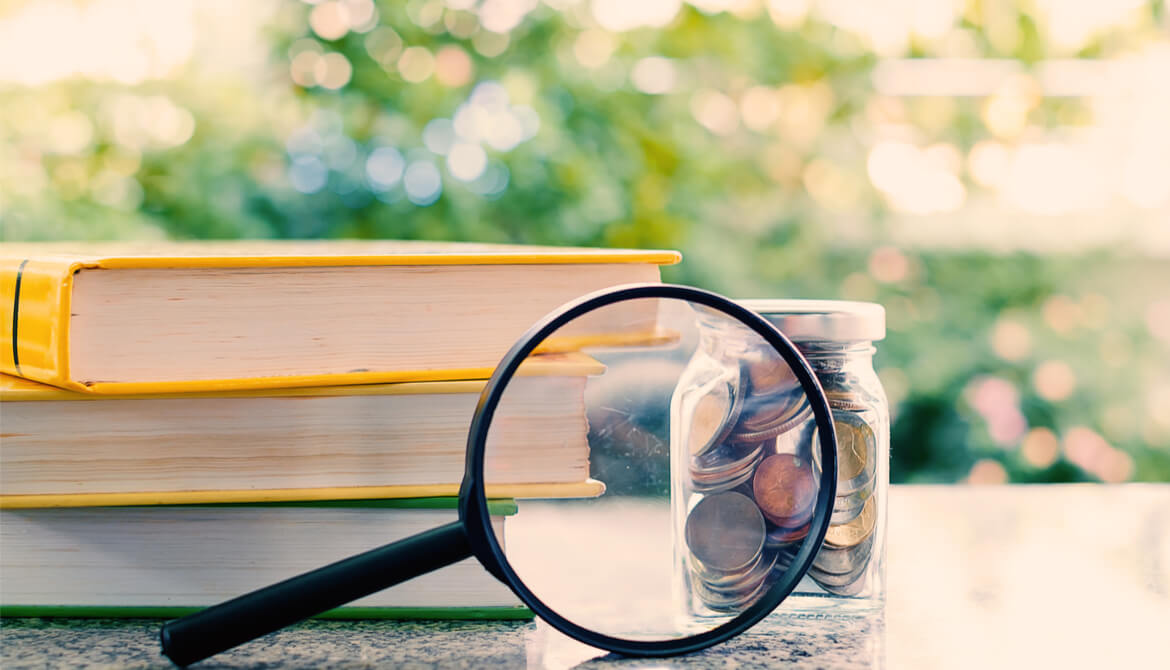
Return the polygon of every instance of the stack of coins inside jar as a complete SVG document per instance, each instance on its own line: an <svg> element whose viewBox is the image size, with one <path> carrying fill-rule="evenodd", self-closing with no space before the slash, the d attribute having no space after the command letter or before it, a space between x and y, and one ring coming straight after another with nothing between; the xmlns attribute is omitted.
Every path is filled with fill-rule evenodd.
<svg viewBox="0 0 1170 670"><path fill-rule="evenodd" d="M685 486L689 499L684 527L687 572L691 593L707 608L717 613L735 613L749 606L791 567L795 554L809 532L821 474L817 428L807 396L787 364L757 347L739 350L721 360L725 366L734 358L730 373L699 391L682 419L689 423L683 433L688 464ZM830 406L837 439L837 487L828 532L806 575L827 595L856 596L872 592L871 578L880 506L878 466L885 442L880 443L884 397L875 397L870 380L859 377L846 365L834 364L835 356L817 356L816 341L807 348L799 342L823 388Z"/></svg>

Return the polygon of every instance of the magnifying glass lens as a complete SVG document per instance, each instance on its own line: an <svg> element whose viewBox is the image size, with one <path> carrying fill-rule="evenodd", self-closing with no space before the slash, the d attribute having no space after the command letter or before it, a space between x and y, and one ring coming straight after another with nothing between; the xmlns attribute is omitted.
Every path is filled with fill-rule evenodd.
<svg viewBox="0 0 1170 670"><path fill-rule="evenodd" d="M809 392L818 393L814 383L806 387L781 350L737 316L691 300L654 296L621 300L583 311L544 335L505 382L498 405L487 426L482 476L488 497L515 497L519 511L492 534L514 588L556 621L616 639L643 642L669 641L711 632L778 590L785 596L800 578L820 539L812 521L822 489L820 445Z"/></svg>
<svg viewBox="0 0 1170 670"><path fill-rule="evenodd" d="M184 666L324 611L474 555L502 579L541 617L563 632L598 647L629 654L666 655L694 651L729 638L757 622L789 594L809 568L828 528L837 479L835 432L823 392L793 345L761 318L716 295L680 286L648 285L619 288L589 296L550 315L516 344L489 380L472 421L460 505L460 520L257 590L164 625L160 634L164 654ZM491 522L487 498L514 498L518 511L499 524Z"/></svg>

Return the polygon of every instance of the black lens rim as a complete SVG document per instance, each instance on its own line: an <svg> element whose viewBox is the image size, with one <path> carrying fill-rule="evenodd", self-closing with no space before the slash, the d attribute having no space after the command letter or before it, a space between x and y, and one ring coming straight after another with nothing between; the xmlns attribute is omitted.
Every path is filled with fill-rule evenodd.
<svg viewBox="0 0 1170 670"><path fill-rule="evenodd" d="M630 284L599 290L561 307L528 330L502 359L481 394L470 429L464 478L460 490L459 512L473 550L487 569L507 584L534 613L558 630L591 646L626 655L662 657L698 651L732 638L767 617L794 589L811 565L829 527L836 489L837 453L835 429L826 397L808 362L787 337L761 316L720 295L697 288L667 284ZM793 566L756 603L732 619L712 629L696 635L666 640L629 640L602 634L569 621L542 602L512 569L492 529L483 479L484 453L491 422L506 387L521 364L544 339L571 320L587 312L618 302L645 298L680 299L723 312L749 326L777 350L795 373L811 404L821 442L822 469L820 485L809 532L793 559Z"/></svg>

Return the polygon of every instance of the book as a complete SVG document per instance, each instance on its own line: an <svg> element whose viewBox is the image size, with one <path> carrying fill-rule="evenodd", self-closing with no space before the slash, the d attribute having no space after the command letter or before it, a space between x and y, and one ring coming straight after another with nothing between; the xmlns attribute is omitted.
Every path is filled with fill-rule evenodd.
<svg viewBox="0 0 1170 670"><path fill-rule="evenodd" d="M178 394L107 396L79 393L0 374L0 411L3 415L0 455L0 507L9 508L392 498L457 495L463 472L469 426L485 381L421 382ZM498 410L485 469L490 497L590 497L602 494L605 486L590 478L584 394L587 376L605 370L603 365L582 353L537 355L522 365Z"/></svg>
<svg viewBox="0 0 1170 670"><path fill-rule="evenodd" d="M679 261L678 252L415 242L267 242L5 244L0 249L0 372L97 395L485 378L516 339L548 312L587 293L620 284L659 281L659 266ZM614 308L565 337L640 337L655 330L655 314L634 302L625 310Z"/></svg>
<svg viewBox="0 0 1170 670"><path fill-rule="evenodd" d="M0 511L0 564L4 565L0 588L0 616L178 616L347 557L456 520L455 498L423 500L338 502L310 504L177 506L26 509ZM325 614L335 618L531 618L531 613L508 588L471 558L376 593ZM515 502L489 501L494 529L502 535L508 516L516 513Z"/></svg>

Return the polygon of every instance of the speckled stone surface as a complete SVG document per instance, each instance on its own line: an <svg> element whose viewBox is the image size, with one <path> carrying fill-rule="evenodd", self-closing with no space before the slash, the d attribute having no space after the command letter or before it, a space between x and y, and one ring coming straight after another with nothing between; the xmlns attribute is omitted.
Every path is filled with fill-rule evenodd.
<svg viewBox="0 0 1170 670"><path fill-rule="evenodd" d="M607 655L567 639L539 622L311 621L257 640L198 664L197 668L555 668L617 666L640 668L1018 668L1170 667L1170 485L977 487L895 487L891 493L887 607L883 613L857 616L778 612L731 642L692 655L667 659L633 659ZM156 639L161 621L10 619L0 622L0 668L167 668Z"/></svg>
<svg viewBox="0 0 1170 670"><path fill-rule="evenodd" d="M817 616L805 618L773 616L744 635L716 648L675 659L641 659L610 656L565 639L542 624L530 622L373 621L367 622L311 621L274 634L196 665L202 669L404 668L421 670L435 668L595 667L616 665L633 668L693 667L773 667L781 663L793 668L875 668L881 659L882 618ZM0 665L5 668L171 668L158 649L158 620L13 619L4 621Z"/></svg>

